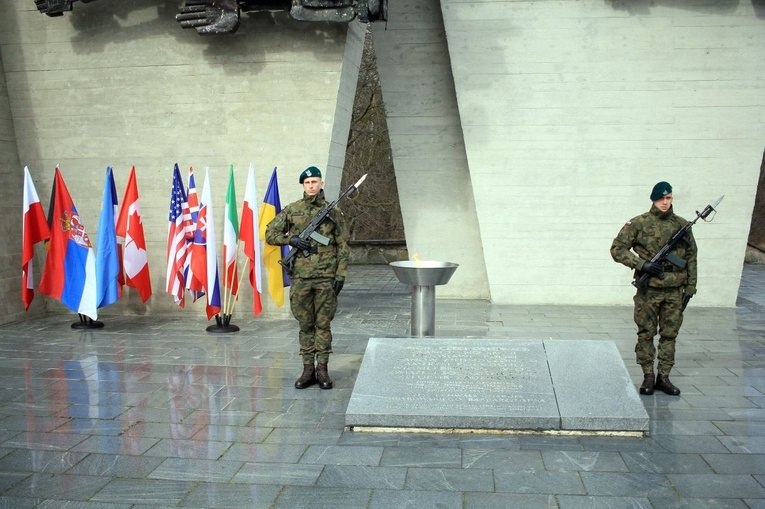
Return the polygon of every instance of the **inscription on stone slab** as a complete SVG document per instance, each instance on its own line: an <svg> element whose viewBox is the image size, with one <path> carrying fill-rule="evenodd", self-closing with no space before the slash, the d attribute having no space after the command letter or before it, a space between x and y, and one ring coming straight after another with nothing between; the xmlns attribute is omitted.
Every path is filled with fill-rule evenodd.
<svg viewBox="0 0 765 509"><path fill-rule="evenodd" d="M369 343L346 414L346 426L462 427L477 428L538 427L532 420L543 426L559 427L559 417L542 341L516 341L481 339L372 338Z"/></svg>

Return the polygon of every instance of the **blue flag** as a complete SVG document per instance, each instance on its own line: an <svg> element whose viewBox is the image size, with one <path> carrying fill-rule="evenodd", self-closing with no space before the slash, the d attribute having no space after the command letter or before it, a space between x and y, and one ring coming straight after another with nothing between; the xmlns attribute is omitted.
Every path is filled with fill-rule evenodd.
<svg viewBox="0 0 765 509"><path fill-rule="evenodd" d="M107 167L103 193L103 198L97 234L96 251L97 308L108 306L121 298L121 286L118 280L120 269L119 255L115 225L118 203L115 184L111 167Z"/></svg>

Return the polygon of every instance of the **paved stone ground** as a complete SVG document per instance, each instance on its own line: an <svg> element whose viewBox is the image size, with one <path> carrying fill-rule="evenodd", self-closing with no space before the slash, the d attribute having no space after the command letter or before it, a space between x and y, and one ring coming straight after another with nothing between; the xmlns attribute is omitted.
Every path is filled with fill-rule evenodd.
<svg viewBox="0 0 765 509"><path fill-rule="evenodd" d="M219 508L534 508L765 508L765 266L746 266L736 309L689 308L678 345L678 361L671 378L683 391L679 398L659 394L641 398L651 419L651 435L644 438L581 436L352 433L343 430L345 411L368 338L409 336L410 289L396 282L388 266L353 266L334 324L335 350L330 366L336 389L296 391L291 385L301 370L294 320L245 320L238 334L207 334L204 320L107 318L107 327L94 333L70 330L72 315L52 315L0 328L0 508L162 509L172 507ZM614 339L636 385L641 377L633 358L635 332L630 307L495 306L486 302L438 300L436 314L438 337ZM581 395L609 389L594 380L581 388ZM587 370L587 359L571 359Z"/></svg>

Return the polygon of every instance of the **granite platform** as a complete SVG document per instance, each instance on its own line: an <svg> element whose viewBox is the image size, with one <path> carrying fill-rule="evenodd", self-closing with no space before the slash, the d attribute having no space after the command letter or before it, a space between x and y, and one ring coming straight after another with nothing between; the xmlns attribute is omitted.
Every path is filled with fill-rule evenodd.
<svg viewBox="0 0 765 509"><path fill-rule="evenodd" d="M354 431L458 430L478 432L520 431L557 433L604 433L645 435L649 429L649 418L614 342L601 340L531 340L439 338L370 338L346 412L346 429Z"/></svg>

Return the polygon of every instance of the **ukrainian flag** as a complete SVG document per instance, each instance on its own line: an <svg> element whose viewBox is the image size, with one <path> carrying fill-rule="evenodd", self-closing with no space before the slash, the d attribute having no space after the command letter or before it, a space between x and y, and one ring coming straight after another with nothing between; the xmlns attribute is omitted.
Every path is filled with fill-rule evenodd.
<svg viewBox="0 0 765 509"><path fill-rule="evenodd" d="M290 285L291 281L279 262L286 254L287 246L273 246L265 243L263 251L263 264L268 274L268 290L277 306L281 307L284 303L284 287ZM277 177L277 168L274 167L259 214L259 235L261 240L265 240L266 227L281 211Z"/></svg>

